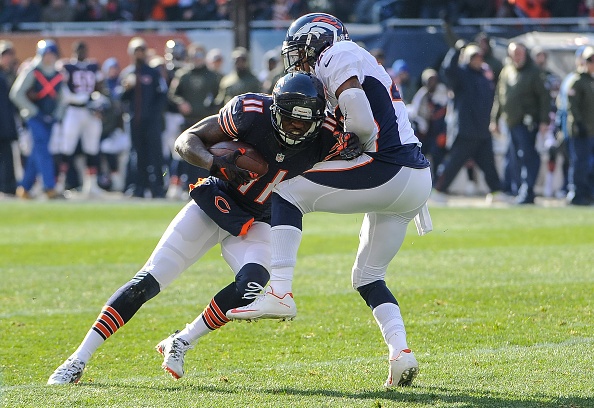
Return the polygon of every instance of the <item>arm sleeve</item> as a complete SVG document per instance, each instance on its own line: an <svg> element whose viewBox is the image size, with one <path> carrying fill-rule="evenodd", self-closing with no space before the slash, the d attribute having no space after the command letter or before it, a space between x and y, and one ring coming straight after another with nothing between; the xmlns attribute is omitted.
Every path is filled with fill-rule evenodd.
<svg viewBox="0 0 594 408"><path fill-rule="evenodd" d="M349 88L342 92L338 99L339 106L344 116L344 130L348 132L354 132L359 137L360 141L363 145L373 137L375 136L376 131L375 122L370 104L364 91L359 88Z"/></svg>

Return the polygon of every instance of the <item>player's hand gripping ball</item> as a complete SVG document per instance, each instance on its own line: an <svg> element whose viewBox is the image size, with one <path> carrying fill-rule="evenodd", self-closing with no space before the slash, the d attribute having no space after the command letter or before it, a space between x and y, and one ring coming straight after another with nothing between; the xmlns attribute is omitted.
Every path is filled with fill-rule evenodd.
<svg viewBox="0 0 594 408"><path fill-rule="evenodd" d="M252 146L244 142L236 141L226 141L215 144L208 149L214 157L213 163L209 173L223 180L239 184L244 184L254 179L257 179L266 174L268 170L268 164L262 155Z"/></svg>

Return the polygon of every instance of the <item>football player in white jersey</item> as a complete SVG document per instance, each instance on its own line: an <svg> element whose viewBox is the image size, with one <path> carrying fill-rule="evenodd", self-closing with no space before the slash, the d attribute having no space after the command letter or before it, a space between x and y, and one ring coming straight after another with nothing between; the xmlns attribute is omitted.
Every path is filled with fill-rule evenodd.
<svg viewBox="0 0 594 408"><path fill-rule="evenodd" d="M353 42L341 21L329 14L313 13L297 18L288 29L281 51L286 71L300 70L312 73L324 84L328 109L343 125L345 131L357 134L366 152L354 160L318 163L311 172L277 184L273 195L271 279L265 291L251 304L228 311L227 318L250 320L261 318L292 318L297 314L292 292L292 278L302 234L302 218L305 213L316 211L334 213L365 213L360 233L360 242L352 272L352 284L371 309L389 349L390 372L385 387L410 385L418 372L418 364L407 344L404 323L398 303L384 281L387 267L402 245L409 221L415 219L420 234L431 229L429 214L425 207L432 185L429 163L421 153L420 144L412 129L399 91L385 70L371 54Z"/></svg>
<svg viewBox="0 0 594 408"><path fill-rule="evenodd" d="M97 180L102 122L100 116L87 106L91 99L91 94L97 89L97 83L101 80L102 76L98 62L88 58L88 45L82 41L78 41L73 44L73 57L64 64L63 70L67 86L65 90L67 105L62 122L61 135L61 140L59 144L59 152L62 156L59 180L60 184L64 183L63 179L69 167L73 165L73 156L80 140L82 150L86 157L86 169L82 177L82 193L86 195L100 195L103 191L98 187Z"/></svg>

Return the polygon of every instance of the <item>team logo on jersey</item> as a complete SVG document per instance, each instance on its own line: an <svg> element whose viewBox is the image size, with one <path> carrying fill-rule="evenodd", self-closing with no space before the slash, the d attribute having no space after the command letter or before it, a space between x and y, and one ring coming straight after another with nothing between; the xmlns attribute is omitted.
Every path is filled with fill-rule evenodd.
<svg viewBox="0 0 594 408"><path fill-rule="evenodd" d="M214 197L214 199L215 207L221 212L226 214L230 212L231 208L231 207L226 199L218 195Z"/></svg>
<svg viewBox="0 0 594 408"><path fill-rule="evenodd" d="M280 163L284 161L285 155L281 153L278 153L276 156L275 160Z"/></svg>

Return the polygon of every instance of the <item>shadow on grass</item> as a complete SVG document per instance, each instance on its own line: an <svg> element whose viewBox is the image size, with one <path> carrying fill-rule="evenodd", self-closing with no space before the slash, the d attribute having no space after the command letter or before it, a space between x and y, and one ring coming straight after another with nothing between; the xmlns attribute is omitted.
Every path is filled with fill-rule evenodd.
<svg viewBox="0 0 594 408"><path fill-rule="evenodd" d="M249 392L263 395L267 394L273 397L291 396L340 398L363 401L364 400L375 401L374 407L380 408L385 400L403 403L432 406L436 404L449 404L464 408L487 407L524 408L594 408L594 398L570 397L557 397L535 394L527 395L521 400L502 393L479 391L469 391L439 387L428 387L415 385L411 387L386 390L351 392L338 391L327 389L301 389L288 387L282 388L252 388ZM245 392L244 387L232 384L222 385L179 384L168 386L161 384L118 384L84 383L79 385L93 388L116 387L138 389L149 389L168 392L173 392L183 390L190 390L195 392L236 395Z"/></svg>

